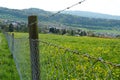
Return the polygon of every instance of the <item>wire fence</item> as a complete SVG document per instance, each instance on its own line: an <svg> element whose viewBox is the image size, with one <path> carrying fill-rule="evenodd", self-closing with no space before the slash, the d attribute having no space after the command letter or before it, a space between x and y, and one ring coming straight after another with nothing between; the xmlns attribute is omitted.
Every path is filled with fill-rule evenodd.
<svg viewBox="0 0 120 80"><path fill-rule="evenodd" d="M7 39L9 48L14 59L20 78L20 80L39 80L39 76L40 78L40 80L120 80L120 64L116 64L111 62L106 61L101 57L97 58L89 55L90 54L84 54L76 50L70 50L72 49L62 47L52 43L37 39L34 39L30 38L31 36L28 38L15 38L14 34L13 33L3 32ZM33 33L37 33L37 28L36 28L36 32L33 27L36 27L38 22L34 16L32 16L31 18L30 16L30 20L28 23L29 29L32 33L28 33L31 34L33 38L35 36ZM86 0L82 0L84 1L79 2L58 12L46 18L48 18L54 16L64 11L84 2ZM38 57L40 60L34 58ZM33 54L34 52L39 54ZM31 43L28 42L30 41ZM40 62L37 62L38 61Z"/></svg>
<svg viewBox="0 0 120 80"><path fill-rule="evenodd" d="M111 62L108 62L101 58L102 57L96 58L87 54L80 53L79 51L75 50L70 50L72 49L62 47L52 43L40 40L36 39L38 40L33 40L31 41L39 43L39 47L40 53L39 51L40 57L39 55L40 63L40 80L119 80L120 78L120 64L115 64ZM30 56L29 39L25 38L15 38L9 33L4 33L8 42L10 50L13 55L19 75L21 80L31 80L31 69ZM36 52L36 47L32 47L34 51L35 50ZM34 44L31 45L34 46ZM13 43L14 40L14 45Z"/></svg>
<svg viewBox="0 0 120 80"><path fill-rule="evenodd" d="M14 38L11 33L4 32L5 35L8 42L8 45L11 52L13 56L15 64L16 64L16 67L18 71L20 78L20 80L31 80L31 69L30 58L29 43L28 39L22 38Z"/></svg>
<svg viewBox="0 0 120 80"><path fill-rule="evenodd" d="M106 61L101 58L96 58L91 56L87 54L83 54L77 51L72 50L70 49L66 49L63 47L57 46L59 45L52 44L48 42L40 41L41 48L44 48L41 51L41 67L46 69L41 69L45 71L41 71L44 72L48 73L43 75L47 77L46 78L45 80L76 80L118 80L120 79L120 75L119 73L120 69L120 65L119 64L115 64ZM42 66L46 66L46 68L45 67Z"/></svg>

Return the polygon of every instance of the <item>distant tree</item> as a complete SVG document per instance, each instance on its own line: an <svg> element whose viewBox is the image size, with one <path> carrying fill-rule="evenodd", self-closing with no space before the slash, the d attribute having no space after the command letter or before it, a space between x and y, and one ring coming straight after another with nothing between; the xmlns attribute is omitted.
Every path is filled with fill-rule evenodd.
<svg viewBox="0 0 120 80"><path fill-rule="evenodd" d="M75 35L75 31L73 30L71 30L70 33L70 35L74 36Z"/></svg>
<svg viewBox="0 0 120 80"><path fill-rule="evenodd" d="M49 32L54 33L55 33L55 28L51 27L50 29L49 27Z"/></svg>
<svg viewBox="0 0 120 80"><path fill-rule="evenodd" d="M120 35L117 35L116 38L120 38Z"/></svg>
<svg viewBox="0 0 120 80"><path fill-rule="evenodd" d="M78 35L83 36L87 36L87 32L85 31L80 31L82 32Z"/></svg>
<svg viewBox="0 0 120 80"><path fill-rule="evenodd" d="M66 34L66 29L62 29L61 32L62 35Z"/></svg>
<svg viewBox="0 0 120 80"><path fill-rule="evenodd" d="M14 30L14 26L15 25L11 24L9 26L9 32L13 32Z"/></svg>
<svg viewBox="0 0 120 80"><path fill-rule="evenodd" d="M59 34L60 34L60 29L56 29L56 33Z"/></svg>
<svg viewBox="0 0 120 80"><path fill-rule="evenodd" d="M1 25L3 24L0 25L1 29L4 29L5 25Z"/></svg>
<svg viewBox="0 0 120 80"><path fill-rule="evenodd" d="M51 27L50 29L49 27L49 32L57 34L60 34L60 29L58 29Z"/></svg>

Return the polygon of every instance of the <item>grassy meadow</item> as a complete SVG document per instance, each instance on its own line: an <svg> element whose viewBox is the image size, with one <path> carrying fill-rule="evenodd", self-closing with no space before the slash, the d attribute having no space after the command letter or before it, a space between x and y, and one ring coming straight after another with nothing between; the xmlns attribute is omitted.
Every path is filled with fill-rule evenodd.
<svg viewBox="0 0 120 80"><path fill-rule="evenodd" d="M60 35L48 34L39 34L39 39L46 42L58 45L56 46L54 46L41 42L40 43L39 49L40 51L40 64L41 76L41 80L82 80L119 80L120 78L120 68L118 67L112 66L108 64L83 56L84 54L88 54L94 57L99 58L103 60L117 64L119 64L120 61L119 56L120 58L119 52L120 54L120 40L118 39L105 38L87 37L80 37ZM21 63L25 62L25 60L29 62L29 61L30 55L28 51L29 51L27 47L29 47L29 46L25 44L26 43L28 43L28 34L26 33L15 33L15 38L23 38L19 44L19 45L23 43L24 47L24 49L19 52L22 56L23 53L22 62ZM70 50L75 50L79 51L82 55L75 54L74 53L58 47L57 46L63 46L61 47L72 49ZM24 66L24 70L28 68L29 70L28 71L26 70L26 75L29 75L30 77L30 66L26 68ZM27 59L24 60L23 57ZM25 43L24 43L24 39L25 40ZM24 54L23 52L24 50ZM28 79L27 77L26 79ZM26 66L26 63L25 64Z"/></svg>
<svg viewBox="0 0 120 80"><path fill-rule="evenodd" d="M89 54L96 57L101 57L105 60L113 62L118 63L120 62L120 58L118 57L120 57L119 52L120 54L120 40L118 39L112 39L104 38L88 37L81 37L65 36L52 35L46 34L47 35L41 34L40 37L41 40L46 41L57 44L61 46L64 46L65 48L69 48L73 50L77 50L84 54L85 53Z"/></svg>
<svg viewBox="0 0 120 80"><path fill-rule="evenodd" d="M118 57L120 57L119 52L120 54L120 39L110 38L105 38L89 37L81 37L69 36L49 34L39 34L39 38L40 40L55 44L59 45L57 46L62 46L66 48L72 49L73 50L77 50L83 54L85 54L86 53L96 57L101 57L105 60L116 63L119 63L120 62L120 58ZM28 34L26 33L16 33L15 37L18 38L28 38Z"/></svg>

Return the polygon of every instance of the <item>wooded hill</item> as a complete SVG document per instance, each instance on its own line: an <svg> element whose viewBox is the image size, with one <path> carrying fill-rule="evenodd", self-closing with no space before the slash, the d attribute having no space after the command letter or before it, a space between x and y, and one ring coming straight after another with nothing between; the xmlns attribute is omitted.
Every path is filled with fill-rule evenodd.
<svg viewBox="0 0 120 80"><path fill-rule="evenodd" d="M14 9L10 9L1 7L0 10L0 19L15 20L23 21L27 21L27 17L30 15L38 15L39 19L39 21L53 23L58 23L68 26L76 27L85 28L93 30L110 30L114 29L118 30L120 27L120 20L108 19L93 18L83 17L67 14L58 14L54 16L53 16L50 15L55 14L52 12L46 11L39 9L33 8L20 10ZM50 16L52 16L51 17L47 17Z"/></svg>
<svg viewBox="0 0 120 80"><path fill-rule="evenodd" d="M116 15L105 14L93 12L85 11L65 11L61 13L74 15L80 16L92 18L98 18L107 19L111 19L120 20L120 16Z"/></svg>

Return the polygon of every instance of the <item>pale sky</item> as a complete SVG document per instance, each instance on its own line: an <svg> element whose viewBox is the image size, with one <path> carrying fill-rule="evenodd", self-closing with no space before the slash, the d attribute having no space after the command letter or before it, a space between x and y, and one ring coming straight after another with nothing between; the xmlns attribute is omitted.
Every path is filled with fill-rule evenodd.
<svg viewBox="0 0 120 80"><path fill-rule="evenodd" d="M70 6L81 1L82 0L0 0L0 7L5 7L15 9L21 9L32 8L36 8L43 9L49 11L58 11ZM87 11L96 12L103 13L107 14L118 15L120 16L120 0L87 0L81 4L78 5L70 9L70 10L74 10Z"/></svg>

